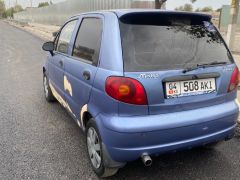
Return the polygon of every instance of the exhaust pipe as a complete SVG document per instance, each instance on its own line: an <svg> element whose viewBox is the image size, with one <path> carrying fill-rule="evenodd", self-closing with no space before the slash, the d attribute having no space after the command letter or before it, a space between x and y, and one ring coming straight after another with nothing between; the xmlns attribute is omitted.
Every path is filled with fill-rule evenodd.
<svg viewBox="0 0 240 180"><path fill-rule="evenodd" d="M152 161L151 157L147 154L142 154L141 158L144 165L148 167L152 165Z"/></svg>

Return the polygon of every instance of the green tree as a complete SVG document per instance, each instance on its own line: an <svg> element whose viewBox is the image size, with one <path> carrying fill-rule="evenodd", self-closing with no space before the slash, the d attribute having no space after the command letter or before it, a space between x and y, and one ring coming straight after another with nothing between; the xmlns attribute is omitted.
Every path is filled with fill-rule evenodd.
<svg viewBox="0 0 240 180"><path fill-rule="evenodd" d="M14 8L12 7L8 9L5 11L5 17L8 17L13 18L14 10Z"/></svg>
<svg viewBox="0 0 240 180"><path fill-rule="evenodd" d="M20 12L24 10L23 9L22 6L17 4L17 5L14 6L14 13Z"/></svg>
<svg viewBox="0 0 240 180"><path fill-rule="evenodd" d="M0 18L5 16L5 10L6 12L5 4L3 0L0 0Z"/></svg>
<svg viewBox="0 0 240 180"><path fill-rule="evenodd" d="M49 3L47 2L41 2L43 3L39 3L38 8L49 6Z"/></svg>
<svg viewBox="0 0 240 180"><path fill-rule="evenodd" d="M203 8L202 9L198 8L194 11L198 12L212 12L213 10L214 9L210 6L207 6ZM198 0L190 0L192 4L193 3L194 3ZM220 8L215 11L219 12L221 11L221 8Z"/></svg>
<svg viewBox="0 0 240 180"><path fill-rule="evenodd" d="M200 12L201 10L202 9L198 8L194 11L196 12Z"/></svg>
<svg viewBox="0 0 240 180"><path fill-rule="evenodd" d="M6 19L8 17L13 18L13 14L16 13L23 11L23 9L21 5L15 5L15 6L10 8L5 11L4 16Z"/></svg>
<svg viewBox="0 0 240 180"><path fill-rule="evenodd" d="M213 8L209 6L205 7L200 10L203 12L212 12L213 10Z"/></svg>
<svg viewBox="0 0 240 180"><path fill-rule="evenodd" d="M180 11L193 11L193 6L190 4L185 4L185 5L175 8L175 10Z"/></svg>
<svg viewBox="0 0 240 180"><path fill-rule="evenodd" d="M178 11L183 11L183 6L178 6L180 7L176 7L175 10Z"/></svg>

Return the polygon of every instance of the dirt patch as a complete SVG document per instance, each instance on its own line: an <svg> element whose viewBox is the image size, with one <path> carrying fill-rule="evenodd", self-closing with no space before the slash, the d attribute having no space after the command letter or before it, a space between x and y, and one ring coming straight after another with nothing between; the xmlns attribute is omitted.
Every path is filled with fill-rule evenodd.
<svg viewBox="0 0 240 180"><path fill-rule="evenodd" d="M52 34L60 29L60 26L45 25L41 24L33 23L20 23L16 21L12 20L8 20L4 22L6 22L16 27L24 30L29 32L34 35L44 40L45 41L49 41L53 40L53 36Z"/></svg>

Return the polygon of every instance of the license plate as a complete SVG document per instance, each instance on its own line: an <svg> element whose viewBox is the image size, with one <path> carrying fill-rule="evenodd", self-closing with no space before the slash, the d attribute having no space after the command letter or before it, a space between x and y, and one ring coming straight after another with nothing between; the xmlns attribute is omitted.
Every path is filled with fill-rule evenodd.
<svg viewBox="0 0 240 180"><path fill-rule="evenodd" d="M166 85L166 97L169 98L173 98L189 96L205 94L216 92L216 87L215 78L209 78L207 79L189 80L185 81L167 82Z"/></svg>

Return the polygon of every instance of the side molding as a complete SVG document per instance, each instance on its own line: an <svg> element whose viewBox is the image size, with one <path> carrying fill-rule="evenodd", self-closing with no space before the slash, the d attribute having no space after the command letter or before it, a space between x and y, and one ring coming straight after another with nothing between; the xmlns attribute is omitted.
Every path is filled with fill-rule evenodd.
<svg viewBox="0 0 240 180"><path fill-rule="evenodd" d="M74 115L69 105L61 96L56 90L51 83L50 84L49 82L50 88L54 97L58 100L60 104L62 104L63 107L67 109L70 113Z"/></svg>

